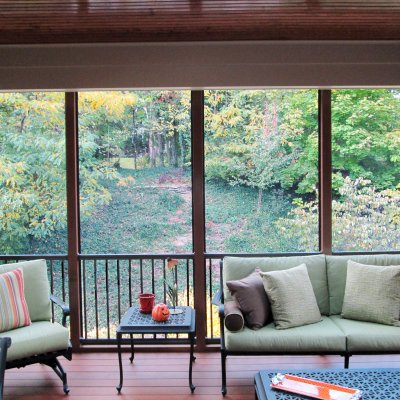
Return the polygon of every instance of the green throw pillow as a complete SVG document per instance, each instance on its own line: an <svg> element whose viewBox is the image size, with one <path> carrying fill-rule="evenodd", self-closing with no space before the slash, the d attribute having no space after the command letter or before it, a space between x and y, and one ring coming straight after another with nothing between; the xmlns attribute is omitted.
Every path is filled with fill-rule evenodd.
<svg viewBox="0 0 400 400"><path fill-rule="evenodd" d="M264 287L270 302L274 321L277 329L284 329L318 322L322 319L320 312L305 263L296 267L284 270L265 272L260 273L263 279Z"/></svg>
<svg viewBox="0 0 400 400"><path fill-rule="evenodd" d="M349 260L347 267L347 274L345 292L341 316L344 318L379 323L389 325L400 326L400 266L385 266L365 265Z"/></svg>

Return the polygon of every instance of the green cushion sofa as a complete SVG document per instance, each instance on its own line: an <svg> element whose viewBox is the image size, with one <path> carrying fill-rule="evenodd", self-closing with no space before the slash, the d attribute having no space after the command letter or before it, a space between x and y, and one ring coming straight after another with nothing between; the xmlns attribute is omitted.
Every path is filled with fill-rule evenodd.
<svg viewBox="0 0 400 400"><path fill-rule="evenodd" d="M68 393L67 376L57 358L62 355L70 361L72 357L72 350L69 338L69 331L66 327L66 318L69 314L68 306L55 297L51 295L47 273L46 260L33 260L9 264L0 265L0 273L8 272L17 268L22 268L24 279L24 293L31 321L31 325L0 333L0 337L11 337L11 345L7 352L6 369L25 366L36 363L41 363L50 366L62 380L64 393ZM52 301L63 309L63 325L52 321Z"/></svg>
<svg viewBox="0 0 400 400"><path fill-rule="evenodd" d="M348 369L350 356L359 354L393 354L400 353L400 327L385 325L374 323L345 319L340 316L345 292L347 269L347 261L351 260L364 264L381 266L400 265L400 254L352 255L340 255L326 256L322 254L317 255L261 257L225 257L221 265L221 287L212 303L219 306L221 333L222 393L226 395L226 359L228 355L339 355L344 357L344 366ZM275 328L274 322L269 323L259 330L253 330L246 327L237 332L232 332L226 329L224 322L224 303L233 299L226 285L226 281L242 279L250 274L257 268L265 272L287 269L297 266L302 263L306 264L308 272L320 312L322 316L322 321L317 323L279 330Z"/></svg>

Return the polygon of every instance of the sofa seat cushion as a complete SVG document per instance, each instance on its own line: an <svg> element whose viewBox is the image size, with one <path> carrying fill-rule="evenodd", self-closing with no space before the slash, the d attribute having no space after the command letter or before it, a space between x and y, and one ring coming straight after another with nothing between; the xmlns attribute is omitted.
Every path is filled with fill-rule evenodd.
<svg viewBox="0 0 400 400"><path fill-rule="evenodd" d="M12 341L11 347L8 349L7 356L7 361L11 361L43 353L67 349L69 345L69 333L68 329L57 323L53 323L45 321L38 322L31 323L31 325L0 333L0 337L10 337Z"/></svg>
<svg viewBox="0 0 400 400"><path fill-rule="evenodd" d="M335 324L347 336L347 346L349 352L382 352L386 351L390 352L395 351L400 351L400 327L386 325L368 322L352 320L342 318L338 315L330 317Z"/></svg>
<svg viewBox="0 0 400 400"><path fill-rule="evenodd" d="M261 352L280 353L335 352L346 351L346 340L345 336L335 323L331 321L329 317L323 316L319 323L281 330L277 330L273 322L256 331L246 328L239 332L230 332L225 328L225 343L227 351Z"/></svg>

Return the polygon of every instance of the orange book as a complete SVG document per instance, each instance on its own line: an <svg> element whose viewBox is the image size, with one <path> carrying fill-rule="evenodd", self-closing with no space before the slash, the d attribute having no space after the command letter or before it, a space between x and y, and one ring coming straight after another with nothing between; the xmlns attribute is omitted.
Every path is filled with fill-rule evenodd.
<svg viewBox="0 0 400 400"><path fill-rule="evenodd" d="M357 400L361 399L362 391L357 389L344 387L337 385L319 381L288 374L278 374L271 378L271 388L282 390L289 392L307 396L317 399L326 400Z"/></svg>

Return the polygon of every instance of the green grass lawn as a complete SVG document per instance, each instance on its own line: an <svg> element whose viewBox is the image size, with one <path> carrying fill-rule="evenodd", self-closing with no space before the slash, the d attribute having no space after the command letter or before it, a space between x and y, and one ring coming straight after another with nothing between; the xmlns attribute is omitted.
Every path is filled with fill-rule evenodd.
<svg viewBox="0 0 400 400"><path fill-rule="evenodd" d="M138 170L119 168L120 179L102 182L110 192L112 198L109 204L101 206L89 216L81 216L81 253L99 254L138 253L183 253L192 251L191 230L191 189L190 173L175 169L159 168ZM291 251L296 250L283 241L274 224L276 219L287 214L292 206L290 195L275 191L265 193L261 209L257 211L257 191L252 188L228 185L222 182L206 182L206 232L207 252L227 252L231 253ZM60 244L66 243L66 229L45 240L32 243L33 253L65 253L66 249L61 248Z"/></svg>

